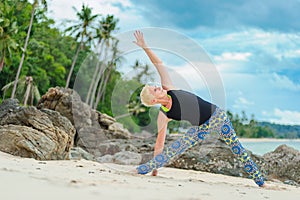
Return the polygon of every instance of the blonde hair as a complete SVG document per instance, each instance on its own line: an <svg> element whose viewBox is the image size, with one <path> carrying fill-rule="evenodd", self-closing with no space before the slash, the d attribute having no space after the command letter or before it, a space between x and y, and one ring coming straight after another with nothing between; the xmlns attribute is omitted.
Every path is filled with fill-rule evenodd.
<svg viewBox="0 0 300 200"><path fill-rule="evenodd" d="M150 92L149 87L150 87L149 85L145 85L140 93L140 96L142 104L144 104L144 105L149 107L155 105L150 102L154 99L154 97Z"/></svg>

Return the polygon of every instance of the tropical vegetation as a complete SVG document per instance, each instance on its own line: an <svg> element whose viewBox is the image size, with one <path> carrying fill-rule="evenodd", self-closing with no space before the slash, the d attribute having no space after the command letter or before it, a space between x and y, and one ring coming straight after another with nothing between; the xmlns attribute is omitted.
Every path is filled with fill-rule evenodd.
<svg viewBox="0 0 300 200"><path fill-rule="evenodd" d="M65 30L47 15L47 0L1 0L0 5L0 102L7 98L17 98L24 105L36 105L40 98L40 94L45 94L50 87L58 87L72 88L78 92L84 101L91 107L114 117L132 132L140 132L144 130L151 132L156 132L155 116L158 112L158 108L147 108L140 104L139 93L144 83L153 80L153 73L148 65L141 64L138 60L132 62L131 68L136 72L136 76L128 78L119 71L117 66L122 65L122 60L118 47L119 40L113 36L118 29L118 19L112 15L103 16L99 13L94 14L92 8L83 4L80 10L73 9L77 17L76 21L67 21L68 25ZM254 120L254 115L249 120L244 112L241 117L228 112L237 133L242 137L274 137L274 130L267 126L262 126ZM189 125L183 122L171 122L169 128L170 133L179 131L179 126L185 128ZM124 102L124 97L128 97L129 100ZM121 101L123 106L120 106Z"/></svg>

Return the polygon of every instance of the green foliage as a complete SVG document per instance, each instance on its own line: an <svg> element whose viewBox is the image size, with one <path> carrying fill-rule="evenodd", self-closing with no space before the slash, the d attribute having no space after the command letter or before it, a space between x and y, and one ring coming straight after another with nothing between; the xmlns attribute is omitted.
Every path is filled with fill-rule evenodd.
<svg viewBox="0 0 300 200"><path fill-rule="evenodd" d="M33 81L32 77L21 77L18 81L18 83L16 93L16 98L19 99L21 104L32 105L36 105L38 102L40 98L40 94L34 80ZM11 94L14 83L14 81L13 81L4 86L1 90L4 92L4 96L10 96ZM25 92L28 90L28 93ZM27 99L26 101L24 100Z"/></svg>
<svg viewBox="0 0 300 200"><path fill-rule="evenodd" d="M74 53L73 47L77 45L76 40L70 36L66 36L56 28L52 28L55 22L53 20L46 17L44 9L38 9L33 24L30 38L26 53L24 63L19 77L32 76L41 94L43 94L51 87L60 86L64 86L66 81L66 73L71 64ZM19 44L24 44L29 24L32 5L28 1L4 0L10 5L14 5L13 14L17 23L18 30L18 34L13 34L11 38ZM12 51L11 60L11 64L4 67L0 77L0 88L1 88L11 82L14 81L22 52ZM80 66L80 65L90 51L88 47L87 50L79 54L77 64L73 70L76 74ZM71 84L74 82L75 77L72 77ZM0 95L3 96L3 91L0 91ZM0 37L0 43L4 41Z"/></svg>
<svg viewBox="0 0 300 200"><path fill-rule="evenodd" d="M17 20L14 14L14 9L15 9L13 4L9 5L9 3L5 1L0 3L0 72L5 65L11 65L12 55L12 51L17 49L17 44L14 38L13 37L18 31Z"/></svg>
<svg viewBox="0 0 300 200"><path fill-rule="evenodd" d="M114 70L113 71L108 82L106 89L105 98L104 96L104 101L101 101L98 105L97 109L101 112L105 113L111 116L113 116L112 105L112 95L114 91L115 87L115 86L120 79L121 81L121 75L118 71Z"/></svg>
<svg viewBox="0 0 300 200"><path fill-rule="evenodd" d="M300 126L298 125L285 125L277 124L266 122L259 122L258 124L259 126L268 128L272 130L273 131L276 138L289 138L291 139L300 138Z"/></svg>
<svg viewBox="0 0 300 200"><path fill-rule="evenodd" d="M237 114L233 115L230 111L227 111L227 114L232 123L233 126L236 132L239 137L254 138L272 138L274 137L274 133L269 127L265 127L259 126L257 121L255 121L254 116L255 115L252 115L250 121L243 110L242 115L242 117L241 117Z"/></svg>

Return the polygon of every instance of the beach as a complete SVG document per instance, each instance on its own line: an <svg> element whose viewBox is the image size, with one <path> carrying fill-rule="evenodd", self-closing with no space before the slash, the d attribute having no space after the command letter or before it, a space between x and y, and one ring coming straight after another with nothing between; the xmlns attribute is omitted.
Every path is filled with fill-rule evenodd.
<svg viewBox="0 0 300 200"><path fill-rule="evenodd" d="M163 168L159 170L159 175L155 177L148 175L139 175L132 173L133 166L100 163L84 160L39 161L34 159L16 157L5 153L0 152L0 173L1 181L0 183L2 199L8 200L27 199L42 199L46 200L59 199L87 199L91 200L96 199L159 199L188 199L192 200L201 199L209 200L222 199L250 199L284 199L295 200L299 198L300 194L300 188L278 182L267 182L267 184L277 189L266 189L257 187L253 181L249 179L241 178L190 170L183 170L171 168Z"/></svg>

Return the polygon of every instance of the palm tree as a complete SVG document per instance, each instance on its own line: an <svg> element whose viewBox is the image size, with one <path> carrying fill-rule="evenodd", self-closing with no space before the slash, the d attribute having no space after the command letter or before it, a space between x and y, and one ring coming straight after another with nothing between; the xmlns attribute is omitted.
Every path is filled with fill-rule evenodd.
<svg viewBox="0 0 300 200"><path fill-rule="evenodd" d="M32 8L30 21L29 26L26 37L25 42L23 49L22 55L18 69L14 83L13 92L12 90L11 98L14 98L17 86L18 81L23 64L25 57L25 55L27 48L29 40L34 18L36 9L38 7L40 3L44 6L44 9L47 9L47 1L45 0L34 0L33 5L32 3Z"/></svg>
<svg viewBox="0 0 300 200"><path fill-rule="evenodd" d="M0 4L1 7L0 10L0 62L0 72L1 72L5 64L6 63L10 63L11 53L12 55L12 49L16 50L17 48L17 44L13 38L12 40L12 35L16 34L18 30L16 19L14 15L14 9L12 6L8 5L6 1Z"/></svg>
<svg viewBox="0 0 300 200"><path fill-rule="evenodd" d="M23 104L25 106L27 105L28 101L29 99L30 101L29 105L33 105L35 99L37 103L39 101L41 97L37 86L34 82L32 77L30 76L20 78L17 82L18 86L16 91L16 95ZM7 84L1 89L3 92L3 98L5 97L5 93L11 89L15 84L15 81L14 81Z"/></svg>
<svg viewBox="0 0 300 200"><path fill-rule="evenodd" d="M114 117L116 120L126 117L130 116L134 114L135 115L137 115L146 111L146 108L140 103L136 101L131 101L133 102L129 102L126 106L128 110L128 113L127 113L117 116Z"/></svg>
<svg viewBox="0 0 300 200"><path fill-rule="evenodd" d="M112 45L112 49L113 53L111 57L111 60L107 62L106 67L107 65L105 72L102 77L100 84L98 88L97 96L95 101L94 108L95 109L96 109L101 98L103 103L105 95L106 89L107 83L108 83L111 76L111 74L116 65L118 54L119 53L117 49L118 41L119 40L113 40Z"/></svg>
<svg viewBox="0 0 300 200"><path fill-rule="evenodd" d="M146 78L145 82L149 81L153 81L154 80L153 76L154 74L153 70L151 73L149 65L145 64L147 65L141 65L141 63L137 60L136 60L134 65L132 66L133 68L136 72L140 71L141 72L137 73L136 77L137 81L141 83L143 82L142 78L144 77Z"/></svg>
<svg viewBox="0 0 300 200"><path fill-rule="evenodd" d="M117 44L117 40L113 37L111 35L112 32L118 28L116 28L118 20L119 19L115 19L113 15L107 15L107 16L103 18L99 21L99 25L95 32L97 33L96 37L99 38L98 43L100 47L99 52L99 60L96 67L95 73L93 73L97 76L94 76L92 82L89 88L93 88L92 92L88 94L87 99L90 99L90 106L96 108L99 101L99 99L103 93L103 88L105 88L110 76L110 69L107 70L106 76L104 76L104 72L107 67L107 66L112 67L112 61L109 65L107 59L108 51L111 50L112 52L112 59L115 59L117 50L116 46ZM98 88L98 93L96 103L95 100L97 90ZM99 86L100 79L101 81L100 85ZM112 46L112 48L109 47Z"/></svg>
<svg viewBox="0 0 300 200"><path fill-rule="evenodd" d="M80 51L83 47L85 43L89 41L93 38L89 29L90 28L91 28L94 21L99 15L100 14L92 15L92 10L87 5L86 7L83 3L81 11L77 11L75 7L77 18L78 16L79 23L66 29L65 31L67 32L71 32L71 35L75 34L76 41L80 39L80 41L77 47L75 55L73 59L71 67L67 79L65 88L68 88L70 83L71 76L78 57Z"/></svg>

